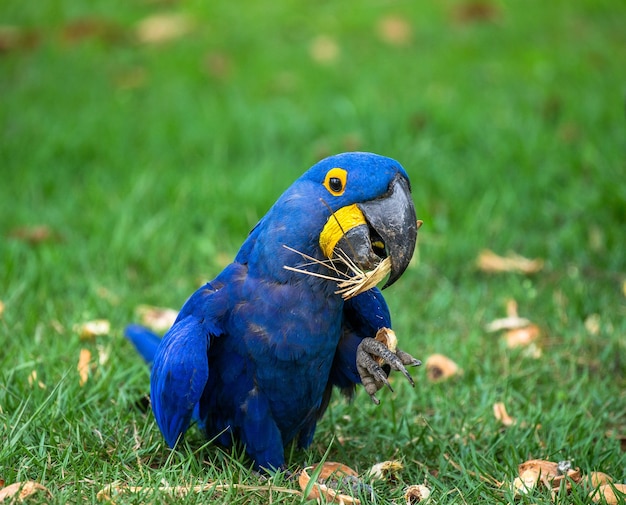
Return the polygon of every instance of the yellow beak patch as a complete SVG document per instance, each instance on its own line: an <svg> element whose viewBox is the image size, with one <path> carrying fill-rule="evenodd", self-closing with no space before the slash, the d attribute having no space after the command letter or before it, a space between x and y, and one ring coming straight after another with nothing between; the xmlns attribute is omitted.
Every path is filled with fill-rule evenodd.
<svg viewBox="0 0 626 505"><path fill-rule="evenodd" d="M337 243L347 231L361 224L367 224L363 214L356 204L353 204L342 208L333 213L329 218L320 235L319 243L322 251L325 256L330 259L332 257L334 249Z"/></svg>

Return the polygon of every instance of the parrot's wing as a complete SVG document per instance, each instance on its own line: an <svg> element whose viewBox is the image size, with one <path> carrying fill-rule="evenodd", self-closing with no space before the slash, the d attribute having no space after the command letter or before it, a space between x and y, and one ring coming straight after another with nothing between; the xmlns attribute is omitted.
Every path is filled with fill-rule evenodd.
<svg viewBox="0 0 626 505"><path fill-rule="evenodd" d="M209 363L208 356L212 339L224 334L220 321L227 305L221 296L223 284L217 280L202 287L192 295L181 310L175 323L162 339L155 354L151 374L151 397L152 407L157 423L170 447L174 447L178 439L189 427L193 415L198 413L198 405L208 381L209 375Z"/></svg>
<svg viewBox="0 0 626 505"><path fill-rule="evenodd" d="M155 356L151 376L151 395L152 407L157 423L170 447L174 447L179 437L188 429L194 409L200 398L209 376L208 356L208 336L202 330L201 321L193 316L189 316L174 325L164 337Z"/></svg>

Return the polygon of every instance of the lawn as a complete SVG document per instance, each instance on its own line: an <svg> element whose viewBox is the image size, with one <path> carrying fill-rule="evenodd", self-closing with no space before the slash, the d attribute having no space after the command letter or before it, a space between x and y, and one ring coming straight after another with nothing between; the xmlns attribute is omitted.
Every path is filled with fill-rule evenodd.
<svg viewBox="0 0 626 505"><path fill-rule="evenodd" d="M399 160L410 174L418 217L424 221L415 258L405 275L385 293L402 347L423 360L440 353L452 359L463 372L438 382L429 381L425 367L413 370L415 389L394 375L394 392L380 391L378 407L361 390L350 404L336 394L309 450L288 449L290 472L324 459L342 462L364 475L377 461L400 460L404 466L394 480L373 481L374 497L362 496L364 502L402 504L407 486L425 483L434 503L509 503L515 499L509 485L526 459L569 460L583 472L602 471L626 483L626 82L626 6L612 0L388 2L213 2L152 0L5 2L0 5L0 475L5 485L33 480L48 489L31 495L32 502L64 503L93 502L106 485L144 487L138 492L119 491L114 503L294 503L299 485L286 474L260 478L243 455L216 449L193 430L178 451L170 452L142 399L149 391L149 371L122 335L125 324L138 320L138 305L179 308L190 293L228 264L251 228L292 181L325 155L352 150L373 151ZM512 300L540 335L512 349L504 331L487 332L488 323L506 316ZM484 250L536 260L534 272L488 272L476 262ZM225 486L172 498L163 486L201 486L215 481ZM111 329L91 338L80 338L84 323L106 319ZM576 485L569 496L557 495L556 503L587 503L587 490ZM551 503L550 490L540 488L519 503ZM494 415L494 404L503 403L512 419L507 424ZM82 350L88 361L82 379L77 367Z"/></svg>

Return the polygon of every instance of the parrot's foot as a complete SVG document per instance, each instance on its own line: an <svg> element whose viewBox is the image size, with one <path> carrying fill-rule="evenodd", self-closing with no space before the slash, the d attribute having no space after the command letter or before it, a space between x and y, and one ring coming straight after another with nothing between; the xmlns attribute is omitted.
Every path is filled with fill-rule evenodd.
<svg viewBox="0 0 626 505"><path fill-rule="evenodd" d="M393 390L387 378L388 375L381 365L387 364L391 369L399 371L404 375L412 386L414 386L414 382L405 366L419 366L422 362L405 352L395 348L395 352L391 350L382 342L376 339L367 337L363 339L357 348L356 365L362 384L374 403L379 405L379 401L375 395L379 390L386 386L393 392Z"/></svg>

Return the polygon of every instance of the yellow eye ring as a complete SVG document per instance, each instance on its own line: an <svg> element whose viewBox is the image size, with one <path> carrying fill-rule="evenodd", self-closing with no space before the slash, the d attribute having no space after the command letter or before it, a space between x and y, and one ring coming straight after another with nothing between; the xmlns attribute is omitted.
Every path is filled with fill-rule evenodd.
<svg viewBox="0 0 626 505"><path fill-rule="evenodd" d="M324 185L331 194L335 196L340 196L344 193L346 185L347 179L347 171L341 168L333 168L328 171L325 178Z"/></svg>

